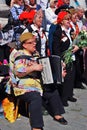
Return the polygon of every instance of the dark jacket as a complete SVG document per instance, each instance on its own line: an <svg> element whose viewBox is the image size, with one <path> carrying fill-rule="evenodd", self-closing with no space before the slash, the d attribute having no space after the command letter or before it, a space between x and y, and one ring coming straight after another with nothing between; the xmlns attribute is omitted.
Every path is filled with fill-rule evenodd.
<svg viewBox="0 0 87 130"><path fill-rule="evenodd" d="M68 49L70 45L70 41L68 37L67 36L64 31L63 32L60 25L57 25L56 29L53 35L52 48L52 53L53 55L57 55L62 57L62 56L64 52L64 51Z"/></svg>

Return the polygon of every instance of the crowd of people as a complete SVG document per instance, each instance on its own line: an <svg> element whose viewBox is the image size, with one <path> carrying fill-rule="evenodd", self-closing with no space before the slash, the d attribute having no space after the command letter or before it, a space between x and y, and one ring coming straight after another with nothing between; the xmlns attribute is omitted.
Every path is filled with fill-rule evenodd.
<svg viewBox="0 0 87 130"><path fill-rule="evenodd" d="M79 47L78 44L75 44L75 41L78 37L81 31L87 32L87 11L78 4L77 8L70 6L70 0L15 0L11 0L9 5L10 7L10 14L8 20L8 24L1 28L0 37L0 41L7 44L0 46L0 52L2 56L0 58L0 65L2 65L5 58L9 64L10 71L9 74L9 81L7 84L6 93L10 94L10 87L12 87L15 97L19 99L28 104L28 109L30 124L32 130L43 130L44 124L43 119L42 106L44 107L53 118L53 119L63 125L67 125L68 121L61 115L65 113L64 107L69 106L68 101L75 102L78 100L74 96L74 88L86 89L82 84L87 84L87 62L86 58L87 52L87 48ZM40 80L41 76L41 72L43 71L44 66L37 62L37 58L42 57L48 57L52 55L60 56L62 63L63 69L61 73L64 80L61 84L54 83L52 84L48 84L42 85L42 82ZM65 51L72 47L72 64L66 64L63 56ZM14 42L15 44L15 48L8 47L9 43ZM7 39L3 38L7 36L8 42L6 43ZM10 34L6 32L12 33ZM9 41L9 37L11 37L10 39Z"/></svg>

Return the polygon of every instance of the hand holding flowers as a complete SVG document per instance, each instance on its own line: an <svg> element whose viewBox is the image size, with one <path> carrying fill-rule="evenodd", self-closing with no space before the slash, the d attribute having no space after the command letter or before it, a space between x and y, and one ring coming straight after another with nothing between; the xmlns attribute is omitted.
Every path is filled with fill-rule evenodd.
<svg viewBox="0 0 87 130"><path fill-rule="evenodd" d="M69 47L69 49L65 51L63 58L64 58L64 62L68 65L72 63L73 61L72 57L73 53L74 53L80 48L82 48L87 47L87 30L82 30L79 34L75 39L73 42L73 45Z"/></svg>

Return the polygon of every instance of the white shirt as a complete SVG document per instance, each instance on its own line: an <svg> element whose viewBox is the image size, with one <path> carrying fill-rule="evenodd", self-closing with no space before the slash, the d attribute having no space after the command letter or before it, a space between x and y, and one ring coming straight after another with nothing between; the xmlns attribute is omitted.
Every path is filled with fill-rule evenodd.
<svg viewBox="0 0 87 130"><path fill-rule="evenodd" d="M37 5L38 3L41 7L43 11L44 10L47 8L48 0L37 0Z"/></svg>
<svg viewBox="0 0 87 130"><path fill-rule="evenodd" d="M80 20L77 22L80 32L82 30L83 24L82 20Z"/></svg>
<svg viewBox="0 0 87 130"><path fill-rule="evenodd" d="M54 11L53 11L51 7L47 7L49 8L45 9L45 15L47 24L46 31L49 31L50 25L56 21L57 20L57 16Z"/></svg>

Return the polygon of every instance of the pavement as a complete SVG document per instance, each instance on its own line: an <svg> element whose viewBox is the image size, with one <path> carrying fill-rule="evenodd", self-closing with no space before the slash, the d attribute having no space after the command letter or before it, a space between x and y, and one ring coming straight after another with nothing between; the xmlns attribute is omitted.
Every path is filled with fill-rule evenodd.
<svg viewBox="0 0 87 130"><path fill-rule="evenodd" d="M66 113L64 114L63 115L68 122L68 125L62 125L55 121L54 121L50 115L43 116L44 122L44 130L87 130L87 86L86 89L76 89L75 87L74 91L74 95L77 99L77 102L69 102L68 101L69 105L70 106L66 107L65 108ZM23 130L31 130L29 122L29 119L26 117L20 116L20 118L19 118L13 123L9 123L8 120L7 121L4 117L0 119L0 130L20 130L18 129Z"/></svg>

